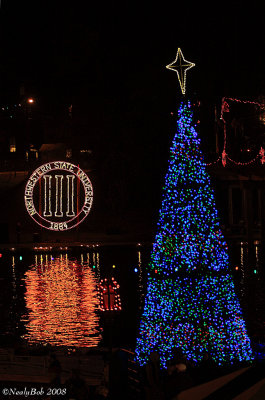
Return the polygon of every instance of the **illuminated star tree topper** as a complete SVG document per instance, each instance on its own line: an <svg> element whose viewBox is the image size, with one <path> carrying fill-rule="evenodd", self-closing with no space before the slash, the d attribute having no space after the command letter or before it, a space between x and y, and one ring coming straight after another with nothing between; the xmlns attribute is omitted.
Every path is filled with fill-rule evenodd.
<svg viewBox="0 0 265 400"><path fill-rule="evenodd" d="M180 48L178 48L176 59L170 64L165 67L172 70L173 70L177 72L178 78L180 84L181 90L183 95L185 95L186 89L186 71L195 66L195 64L190 62L186 60L185 59L182 52Z"/></svg>

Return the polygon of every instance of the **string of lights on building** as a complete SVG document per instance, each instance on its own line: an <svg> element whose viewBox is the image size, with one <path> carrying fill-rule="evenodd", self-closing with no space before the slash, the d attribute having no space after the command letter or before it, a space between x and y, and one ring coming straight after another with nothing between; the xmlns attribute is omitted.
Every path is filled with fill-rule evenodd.
<svg viewBox="0 0 265 400"><path fill-rule="evenodd" d="M246 100L242 100L234 98L222 97L221 112L220 119L223 123L224 135L224 141L222 153L215 162L205 164L209 166L215 165L222 161L222 165L225 167L228 160L235 165L240 166L247 166L256 163L259 159L262 165L265 163L265 152L262 146L259 151L259 152L252 160L245 162L239 162L234 160L230 158L226 152L227 138L227 123L224 117L224 113L230 112L230 110L228 102L234 102L238 104L245 104L256 106L263 110L265 109L264 104L258 102Z"/></svg>

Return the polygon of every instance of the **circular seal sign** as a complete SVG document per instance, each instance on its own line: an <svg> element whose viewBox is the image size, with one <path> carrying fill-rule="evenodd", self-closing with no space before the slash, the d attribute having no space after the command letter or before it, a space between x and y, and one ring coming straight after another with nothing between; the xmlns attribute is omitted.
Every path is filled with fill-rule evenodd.
<svg viewBox="0 0 265 400"><path fill-rule="evenodd" d="M27 181L24 198L27 211L36 223L45 228L50 230L59 231L67 230L75 227L83 221L89 213L93 202L93 188L90 180L84 171L77 166L68 162L60 161L55 161L43 165L36 169Z"/></svg>

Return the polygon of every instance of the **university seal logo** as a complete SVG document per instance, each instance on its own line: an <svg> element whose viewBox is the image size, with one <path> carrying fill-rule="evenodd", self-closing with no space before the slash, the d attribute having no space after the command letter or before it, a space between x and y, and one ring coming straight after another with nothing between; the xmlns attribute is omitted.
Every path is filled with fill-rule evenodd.
<svg viewBox="0 0 265 400"><path fill-rule="evenodd" d="M36 223L45 228L50 230L59 231L67 230L75 227L83 221L89 213L93 202L93 190L91 182L86 173L77 166L68 162L60 161L54 161L43 165L36 169L27 181L24 198L27 211Z"/></svg>

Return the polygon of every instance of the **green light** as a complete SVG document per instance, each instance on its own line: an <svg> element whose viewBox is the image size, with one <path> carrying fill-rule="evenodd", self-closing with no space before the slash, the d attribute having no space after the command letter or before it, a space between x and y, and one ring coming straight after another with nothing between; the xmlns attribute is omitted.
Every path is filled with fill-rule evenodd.
<svg viewBox="0 0 265 400"><path fill-rule="evenodd" d="M21 257L20 255L19 260L22 261L22 256Z"/></svg>
<svg viewBox="0 0 265 400"><path fill-rule="evenodd" d="M253 359L251 346L239 302L236 294L231 272L227 245L221 229L213 190L200 145L200 140L194 126L191 103L181 104L178 113L177 130L172 142L168 168L162 192L162 200L156 234L148 268L146 295L135 349L136 361L142 366L146 364L152 351L159 351L161 367L166 368L168 362L174 355L174 348L180 348L188 359L196 365L203 361L203 354L209 353L213 362L217 365L230 365L235 363L249 361Z"/></svg>
<svg viewBox="0 0 265 400"><path fill-rule="evenodd" d="M254 270L254 274L257 274L257 270L255 268Z"/></svg>

